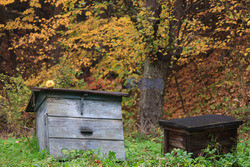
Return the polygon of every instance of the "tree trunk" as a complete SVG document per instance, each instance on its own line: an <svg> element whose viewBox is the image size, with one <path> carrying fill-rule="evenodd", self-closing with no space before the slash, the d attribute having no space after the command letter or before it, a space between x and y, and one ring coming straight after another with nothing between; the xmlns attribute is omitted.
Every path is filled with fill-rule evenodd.
<svg viewBox="0 0 250 167"><path fill-rule="evenodd" d="M153 128L157 125L159 120L163 119L163 111L165 90L165 86L167 78L170 75L171 69L169 65L170 64L171 56L179 57L182 51L182 48L174 48L174 41L179 42L178 39L179 32L184 9L183 9L185 2L184 0L174 0L173 14L176 20L169 20L169 31L170 37L169 42L169 46L173 46L165 50L166 55L161 54L157 55L158 59L152 62L150 60L150 55L147 56L144 66L143 76L142 83L140 87L141 91L141 94L139 102L139 113L140 125L139 129L141 133L147 134ZM152 12L150 17L160 18L161 11L161 7L157 0L147 0L146 3L147 8ZM151 24L154 29L154 33L153 40L157 40L158 37L157 34L159 23L156 19L151 21Z"/></svg>
<svg viewBox="0 0 250 167"><path fill-rule="evenodd" d="M140 83L139 87L141 91L141 94L139 102L139 111L140 125L139 129L141 133L146 134L159 123L157 122L162 119L163 115L164 96L165 92L165 88L166 80L169 74L170 69L167 63L163 61L159 61L151 62L147 57L144 66L143 78Z"/></svg>

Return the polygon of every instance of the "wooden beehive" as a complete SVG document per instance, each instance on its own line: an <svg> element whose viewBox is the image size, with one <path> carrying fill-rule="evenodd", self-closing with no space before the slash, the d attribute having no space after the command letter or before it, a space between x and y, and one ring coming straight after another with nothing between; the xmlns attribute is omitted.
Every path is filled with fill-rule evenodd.
<svg viewBox="0 0 250 167"><path fill-rule="evenodd" d="M27 112L36 112L37 136L40 150L46 149L52 155L59 157L63 156L63 150L77 150L81 149L84 150L89 149L89 150L101 148L101 152L108 154L111 151L116 152L117 159L121 160L125 160L124 139L121 106L122 96L127 96L125 94L117 92L97 91L78 90L66 89L33 88L31 97L26 109Z"/></svg>
<svg viewBox="0 0 250 167"><path fill-rule="evenodd" d="M171 152L175 148L179 148L184 150L188 152L192 152L194 157L202 154L204 149L210 144L212 140L216 141L220 147L220 153L226 153L231 151L231 149L235 147L237 143L237 129L243 122L235 118L223 115L206 115L202 116L190 117L185 118L166 120L162 120L158 122L164 129L164 153Z"/></svg>

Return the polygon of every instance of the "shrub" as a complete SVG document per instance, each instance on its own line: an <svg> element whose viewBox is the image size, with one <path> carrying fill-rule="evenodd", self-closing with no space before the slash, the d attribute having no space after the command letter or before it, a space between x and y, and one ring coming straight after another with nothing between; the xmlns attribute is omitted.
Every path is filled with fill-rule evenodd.
<svg viewBox="0 0 250 167"><path fill-rule="evenodd" d="M32 124L32 120L30 114L24 112L29 97L30 91L30 90L28 86L24 84L24 81L20 74L15 77L11 77L1 74L0 75L0 79L4 84L4 86L2 90L0 90L0 115L2 116L3 122L0 122L1 126L6 128L2 130L8 133L13 133L14 136L19 135L25 131L29 125L30 124Z"/></svg>

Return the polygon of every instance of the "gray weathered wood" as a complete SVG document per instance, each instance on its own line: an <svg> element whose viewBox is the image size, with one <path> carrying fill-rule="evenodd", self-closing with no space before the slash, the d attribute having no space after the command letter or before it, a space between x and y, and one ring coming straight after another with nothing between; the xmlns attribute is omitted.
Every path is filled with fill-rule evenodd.
<svg viewBox="0 0 250 167"><path fill-rule="evenodd" d="M88 100L84 100L83 107L83 115L84 117L97 118L101 118L118 119L122 119L121 104L120 102L112 101L102 101Z"/></svg>
<svg viewBox="0 0 250 167"><path fill-rule="evenodd" d="M116 152L116 158L120 160L125 160L125 154L124 145L124 141L115 141L101 140L97 140L77 139L62 139L50 138L50 154L56 156L63 156L62 152L65 152L62 150L86 150L90 149L89 150L101 148L100 152L107 154L111 151Z"/></svg>
<svg viewBox="0 0 250 167"><path fill-rule="evenodd" d="M108 154L110 150L116 152L116 155L119 160L125 160L124 140L122 118L121 105L120 103L124 94L117 92L111 92L88 91L76 90L54 89L34 89L28 105L27 104L26 111L32 112L37 111L37 117L36 121L37 125L37 134L40 150L45 150L49 151L50 155L63 156L61 151L65 149L71 150L82 149L96 149L101 148L101 152Z"/></svg>
<svg viewBox="0 0 250 167"><path fill-rule="evenodd" d="M39 108L43 103L46 99L46 94L44 93L42 93L38 96L36 96L32 98L36 98L31 100L35 100L35 104L34 111L37 111Z"/></svg>
<svg viewBox="0 0 250 167"><path fill-rule="evenodd" d="M111 120L97 119L75 118L53 117L48 117L49 129L49 136L51 137L72 138L78 138L101 139L122 140L124 140L123 133L123 125L121 120ZM93 133L81 133L81 129L85 129L93 131Z"/></svg>
<svg viewBox="0 0 250 167"><path fill-rule="evenodd" d="M45 103L43 103L39 108L37 111L36 116L36 126L38 142L40 150L47 150L47 135L46 118L46 110L47 104Z"/></svg>
<svg viewBox="0 0 250 167"><path fill-rule="evenodd" d="M87 100L83 100L83 104L82 109L83 107L83 113L81 116L81 109L80 105L82 105L80 99L74 99L54 98L47 98L48 106L48 115L59 116L79 117L94 118L99 118L118 119L122 119L121 107L120 102L106 101Z"/></svg>
<svg viewBox="0 0 250 167"><path fill-rule="evenodd" d="M54 98L47 98L46 102L48 103L48 115L63 116L67 116L78 117L82 116L80 114L80 100L76 99L72 99Z"/></svg>

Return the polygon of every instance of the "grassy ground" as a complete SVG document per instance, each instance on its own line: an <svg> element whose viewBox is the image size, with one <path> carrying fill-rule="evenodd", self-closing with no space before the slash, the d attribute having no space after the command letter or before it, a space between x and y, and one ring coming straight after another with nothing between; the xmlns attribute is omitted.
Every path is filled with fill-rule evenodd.
<svg viewBox="0 0 250 167"><path fill-rule="evenodd" d="M52 158L45 152L39 152L37 141L35 137L27 138L9 138L5 140L0 139L0 166L32 166L36 167L45 166L60 166L64 167L81 166L198 166L196 167L205 166L203 167L212 166L223 166L223 167L237 166L250 167L249 153L250 151L249 143L250 145L250 140L242 141L238 143L237 149L235 152L226 154L222 156L220 155L216 155L216 149L206 149L206 156L193 159L191 155L181 150L176 150L163 156L161 153L161 138L154 138L144 139L139 136L135 138L130 137L125 140L126 161L122 162L117 162L113 153L110 153L107 158L103 158L101 153L95 154L94 151L81 151L83 150L72 151L63 161L59 161Z"/></svg>

